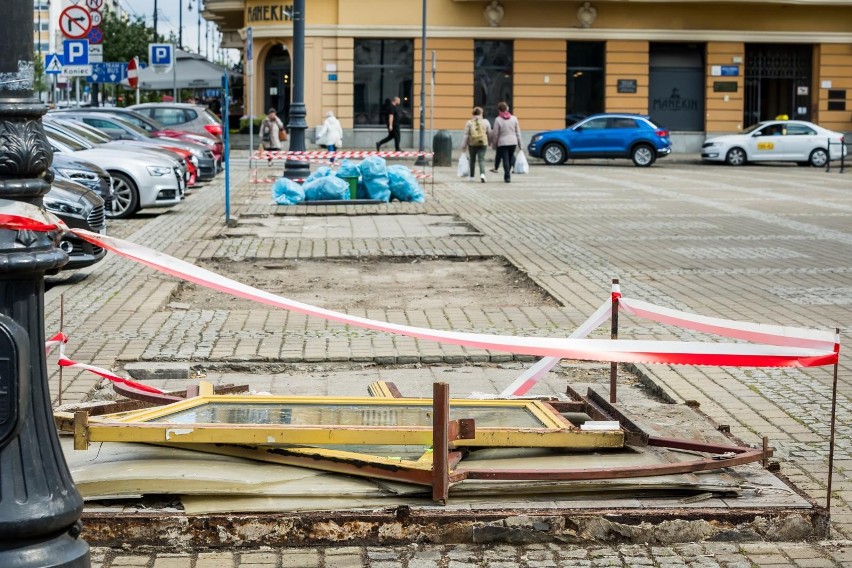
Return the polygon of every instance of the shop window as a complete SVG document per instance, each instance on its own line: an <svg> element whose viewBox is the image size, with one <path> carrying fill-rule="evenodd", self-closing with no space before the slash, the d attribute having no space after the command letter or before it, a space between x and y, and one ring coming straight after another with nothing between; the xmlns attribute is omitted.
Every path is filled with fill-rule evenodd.
<svg viewBox="0 0 852 568"><path fill-rule="evenodd" d="M828 91L828 111L846 111L846 89L833 89Z"/></svg>
<svg viewBox="0 0 852 568"><path fill-rule="evenodd" d="M605 42L584 42L567 42L566 118L565 127L567 127L590 115L603 112L604 108L604 76Z"/></svg>
<svg viewBox="0 0 852 568"><path fill-rule="evenodd" d="M493 122L497 115L497 106L499 102L506 102L512 109L513 87L513 42L507 41L475 40L474 45L474 105L483 108L485 117Z"/></svg>
<svg viewBox="0 0 852 568"><path fill-rule="evenodd" d="M413 52L413 41L401 39L356 39L354 54L354 105L355 127L385 126L386 107L394 96L400 97L400 126L412 126Z"/></svg>

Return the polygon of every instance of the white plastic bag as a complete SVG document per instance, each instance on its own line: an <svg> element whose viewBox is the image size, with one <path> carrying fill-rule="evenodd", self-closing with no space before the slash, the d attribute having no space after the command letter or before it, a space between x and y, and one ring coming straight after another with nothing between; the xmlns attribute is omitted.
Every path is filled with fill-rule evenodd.
<svg viewBox="0 0 852 568"><path fill-rule="evenodd" d="M457 173L458 177L470 177L470 167L469 158L467 153L462 153L459 158L458 162L458 166Z"/></svg>
<svg viewBox="0 0 852 568"><path fill-rule="evenodd" d="M523 151L520 151L515 158L515 164L514 162L513 172L516 174L527 174L529 171L529 165L527 160Z"/></svg>

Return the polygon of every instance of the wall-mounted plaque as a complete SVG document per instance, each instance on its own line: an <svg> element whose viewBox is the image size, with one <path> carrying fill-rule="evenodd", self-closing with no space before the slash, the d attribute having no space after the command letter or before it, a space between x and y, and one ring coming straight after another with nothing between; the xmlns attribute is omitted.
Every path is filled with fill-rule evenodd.
<svg viewBox="0 0 852 568"><path fill-rule="evenodd" d="M617 79L617 93L637 93L637 80L633 79Z"/></svg>
<svg viewBox="0 0 852 568"><path fill-rule="evenodd" d="M713 81L713 88L714 92L737 92L737 81Z"/></svg>

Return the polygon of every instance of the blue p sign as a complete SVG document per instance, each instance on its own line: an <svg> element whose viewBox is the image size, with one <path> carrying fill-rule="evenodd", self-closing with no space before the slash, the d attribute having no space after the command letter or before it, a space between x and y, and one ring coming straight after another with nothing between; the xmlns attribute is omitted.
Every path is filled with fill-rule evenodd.
<svg viewBox="0 0 852 568"><path fill-rule="evenodd" d="M88 40L66 40L64 43L64 54L66 65L72 66L83 65L88 65L89 61Z"/></svg>
<svg viewBox="0 0 852 568"><path fill-rule="evenodd" d="M172 64L172 50L173 46L169 44L149 44L149 61L150 65L159 66L168 66Z"/></svg>

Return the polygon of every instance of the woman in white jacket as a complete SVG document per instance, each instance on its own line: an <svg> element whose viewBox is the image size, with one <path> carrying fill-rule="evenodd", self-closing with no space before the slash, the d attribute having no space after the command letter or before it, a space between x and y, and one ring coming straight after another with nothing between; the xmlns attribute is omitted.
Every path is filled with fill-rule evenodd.
<svg viewBox="0 0 852 568"><path fill-rule="evenodd" d="M330 152L335 152L337 148L341 146L342 142L343 133L341 124L331 111L325 114L325 122L321 125L317 134L317 144L325 147ZM334 163L334 158L332 155L331 162Z"/></svg>

